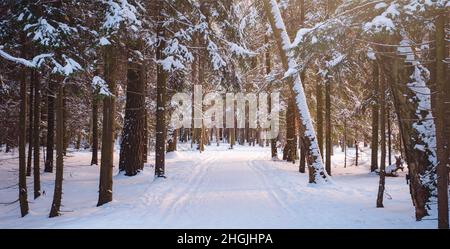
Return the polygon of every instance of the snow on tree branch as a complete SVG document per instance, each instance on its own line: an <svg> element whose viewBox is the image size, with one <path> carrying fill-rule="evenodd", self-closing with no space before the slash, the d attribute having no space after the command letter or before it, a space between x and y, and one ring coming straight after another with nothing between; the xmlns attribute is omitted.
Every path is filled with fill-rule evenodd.
<svg viewBox="0 0 450 249"><path fill-rule="evenodd" d="M44 61L47 58L53 57L53 54L42 54L35 56L32 60L28 60L23 58L15 57L11 55L4 51L3 50L3 46L0 46L0 56L9 61L11 61L15 63L23 65L27 67L34 68L40 67L40 66Z"/></svg>
<svg viewBox="0 0 450 249"><path fill-rule="evenodd" d="M77 62L71 58L66 56L67 55L62 55L62 57L65 63L65 65L62 65L57 61L53 58L52 57L52 61L54 66L52 72L53 73L59 73L63 75L68 76L74 73L74 72L82 70L82 66Z"/></svg>
<svg viewBox="0 0 450 249"><path fill-rule="evenodd" d="M106 81L99 76L94 76L92 80L92 85L95 90L99 92L97 93L102 96L112 96L112 94L109 89L107 84Z"/></svg>
<svg viewBox="0 0 450 249"><path fill-rule="evenodd" d="M108 5L108 9L103 27L107 30L118 30L121 24L124 23L126 27L129 27L133 31L138 31L142 23L138 18L138 12L135 6L131 4L126 0L109 0L104 2Z"/></svg>

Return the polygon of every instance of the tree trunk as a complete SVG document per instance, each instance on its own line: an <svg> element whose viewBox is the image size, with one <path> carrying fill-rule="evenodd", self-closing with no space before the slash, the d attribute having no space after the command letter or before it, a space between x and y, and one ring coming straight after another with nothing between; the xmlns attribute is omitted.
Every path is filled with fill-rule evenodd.
<svg viewBox="0 0 450 249"><path fill-rule="evenodd" d="M201 128L198 128L198 148L199 152L203 152L204 151L205 139L205 129L203 119L203 105L202 105L195 107L198 108L201 112L201 116L195 118L200 118L201 126ZM199 51L197 63L198 63L198 79L197 83L201 86L205 85L204 84L205 73L204 64L204 59L205 59L201 51ZM201 38L200 37L199 42L200 47L207 47ZM201 91L201 96L203 96L203 94Z"/></svg>
<svg viewBox="0 0 450 249"><path fill-rule="evenodd" d="M379 124L379 93L378 95L379 89L379 70L376 60L373 63L373 90L372 113L372 126L371 149L371 171L373 172L378 169L378 142L379 134L378 136Z"/></svg>
<svg viewBox="0 0 450 249"><path fill-rule="evenodd" d="M445 123L445 104L446 100L445 93L446 76L445 74L446 66L444 62L446 56L445 49L446 44L445 37L446 13L443 11L439 11L435 22L436 32L435 37L436 43L436 62L435 66L436 70L436 84L437 88L436 105L437 113L435 121L436 125L437 155L438 160L437 171L438 203L438 228L443 229L449 229L448 189L448 169L447 169L449 161L448 146L448 138L445 137L446 132L445 131L446 124Z"/></svg>
<svg viewBox="0 0 450 249"><path fill-rule="evenodd" d="M67 99L63 98L63 120L64 124L63 127L64 131L63 144L63 152L65 157L67 154L67 149L69 145L70 135L71 135L69 130L69 133L67 130L67 126L68 114L66 106L66 100ZM63 91L65 91L65 88L63 88ZM64 95L65 97L65 94Z"/></svg>
<svg viewBox="0 0 450 249"><path fill-rule="evenodd" d="M75 148L76 150L80 150L81 146L81 142L82 136L80 131L76 131L76 139Z"/></svg>
<svg viewBox="0 0 450 249"><path fill-rule="evenodd" d="M188 141L188 128L181 128L180 131L181 132L180 136L180 140L183 144L184 143ZM219 132L221 131L218 131L217 135L219 135ZM217 139L219 139L218 136Z"/></svg>
<svg viewBox="0 0 450 249"><path fill-rule="evenodd" d="M347 121L345 118L344 123L344 133L342 145L343 147L342 149L344 153L344 168L346 168L347 162Z"/></svg>
<svg viewBox="0 0 450 249"><path fill-rule="evenodd" d="M143 167L144 134L145 114L145 83L140 72L141 62L137 61L136 58L128 59L127 80L127 87L125 113L124 124L121 144L119 164L119 171L125 171L125 176L135 176ZM138 41L133 44L130 47L131 53L142 48Z"/></svg>
<svg viewBox="0 0 450 249"><path fill-rule="evenodd" d="M48 101L47 106L47 141L46 156L44 172L53 172L53 161L54 143L55 109L55 84L54 80L50 79L48 88L47 97Z"/></svg>
<svg viewBox="0 0 450 249"><path fill-rule="evenodd" d="M289 162L294 162L295 160L295 152L296 148L295 143L295 111L296 113L295 99L291 96L288 101L287 111L286 116L286 140L287 142L283 151L283 159Z"/></svg>
<svg viewBox="0 0 450 249"><path fill-rule="evenodd" d="M326 149L326 155L325 168L329 176L330 175L331 177L331 156L333 152L332 151L332 142L331 117L331 79L327 77L325 84L325 116L326 122L325 133L326 139L325 143ZM327 16L330 17L333 13L335 10L335 1L333 0L328 0L327 3Z"/></svg>
<svg viewBox="0 0 450 249"><path fill-rule="evenodd" d="M108 85L108 88L111 95L105 96L103 100L103 119L102 136L101 159L100 173L99 190L99 196L97 206L100 206L111 201L113 196L113 181L112 177L113 173L114 147L115 105L116 81L119 79L117 74L119 47L106 46L104 50L104 67L105 79Z"/></svg>
<svg viewBox="0 0 450 249"><path fill-rule="evenodd" d="M379 177L379 185L376 206L377 208L381 208L385 206L383 206L383 198L385 187L385 182L386 146L386 100L385 96L386 88L385 89L386 83L386 79L383 69L382 71L380 85L380 91L379 89L380 96L379 100L380 104L380 138L381 152Z"/></svg>
<svg viewBox="0 0 450 249"><path fill-rule="evenodd" d="M324 169L320 150L319 150L316 136L309 112L305 94L298 73L296 73L293 77L289 77L288 80L289 85L295 95L295 98L297 102L297 106L300 113L300 118L302 126L303 135L305 140L305 146L308 150L308 161L310 161L310 176L309 183L317 183L326 182L328 176ZM284 70L288 71L291 65L295 65L295 61L292 57L292 54L289 50L291 43L288 35L276 1L274 0L264 0L264 7L270 23L274 36L276 40Z"/></svg>
<svg viewBox="0 0 450 249"><path fill-rule="evenodd" d="M27 88L26 75L25 73L27 69L24 67L22 67L22 72L20 76L20 106L19 129L19 183L19 199L21 215L23 217L28 214L29 209L28 204L27 197L26 170L26 155L25 151L26 143L26 135L27 97ZM25 48L22 48L22 54L25 55ZM24 37L21 38L24 39Z"/></svg>
<svg viewBox="0 0 450 249"><path fill-rule="evenodd" d="M391 113L389 105L389 103L385 103L387 104L386 109L387 115L387 134L388 142L387 140L388 146L388 165L391 165L392 163L392 141L391 136L392 138L391 121Z"/></svg>
<svg viewBox="0 0 450 249"><path fill-rule="evenodd" d="M317 137L318 141L319 149L322 153L322 157L323 157L324 149L323 144L324 146L323 137L323 90L323 85L320 81L319 79L316 79L316 111Z"/></svg>
<svg viewBox="0 0 450 249"><path fill-rule="evenodd" d="M94 94L92 101L92 144L91 148L92 154L91 165L98 165L98 115L98 98L97 94Z"/></svg>
<svg viewBox="0 0 450 249"><path fill-rule="evenodd" d="M141 137L142 135L141 142L141 148L142 150L140 154L141 158L141 166L140 170L144 170L145 163L147 163L148 138L148 130L147 124L148 126L147 113L147 101L146 103L147 95L147 69L146 65L143 60L139 65L139 77L142 82L143 86L143 93L142 91L143 99L142 108L141 113L143 125L142 124ZM143 50L144 42L144 41L140 40L139 48Z"/></svg>
<svg viewBox="0 0 450 249"><path fill-rule="evenodd" d="M32 166L32 162L33 144L34 146L33 139L33 128L34 122L33 124L34 114L33 106L34 104L34 86L35 82L34 77L34 73L32 69L30 75L29 104L28 109L29 113L28 124L29 125L28 130L28 150L27 163L26 174L27 176L31 176Z"/></svg>
<svg viewBox="0 0 450 249"><path fill-rule="evenodd" d="M57 101L57 120L56 127L57 125L56 138L56 176L55 181L53 201L51 209L49 216L50 218L55 217L60 215L60 210L62 195L63 171L63 164L64 156L63 152L64 132L64 124L63 120L64 112L63 108L64 90L63 91L64 85L59 86Z"/></svg>
<svg viewBox="0 0 450 249"><path fill-rule="evenodd" d="M217 128L216 126L215 130L215 134L216 138L215 136L216 141L216 145L219 146L220 146L220 128Z"/></svg>
<svg viewBox="0 0 450 249"><path fill-rule="evenodd" d="M306 165L306 151L304 143L302 138L301 137L299 146L300 148L300 159L299 172L301 173L305 173Z"/></svg>
<svg viewBox="0 0 450 249"><path fill-rule="evenodd" d="M200 143L199 147L199 151L202 152L205 150L205 143L207 138L205 126L204 125L202 120L202 127L200 131L201 131Z"/></svg>
<svg viewBox="0 0 450 249"><path fill-rule="evenodd" d="M144 121L144 141L143 158L143 162L146 163L148 162L149 141L148 130L148 114L146 108L144 108L144 116L145 114Z"/></svg>
<svg viewBox="0 0 450 249"><path fill-rule="evenodd" d="M418 113L419 104L411 99L417 99L419 93L411 89L408 83L412 80L410 76L414 73L414 67L410 65L404 66L400 59L391 60L391 64L386 58L386 62L382 63L384 70L387 71L392 70L390 75L392 84L390 84L399 125L404 153L408 167L408 172L411 196L415 209L416 219L419 220L428 215L428 208L432 195L435 190L434 177L435 167L432 156L433 155L432 148L428 148L426 139L430 139L414 127L417 122L422 123L428 121L429 110L422 110ZM421 92L426 90L428 87L421 87ZM423 94L420 98L427 98Z"/></svg>
<svg viewBox="0 0 450 249"><path fill-rule="evenodd" d="M306 165L306 149L303 136L301 135L305 132L302 131L302 127L299 123L299 142L298 140L299 148L299 158L300 156L299 165L299 172L301 173L305 173ZM301 2L301 6L302 16L304 13L304 1L302 0ZM302 82L304 82L305 76L305 68L302 72L301 77ZM302 21L304 18L305 17L302 17ZM323 154L321 154L322 156L323 158ZM299 118L298 121L300 122ZM322 134L323 136L323 131Z"/></svg>
<svg viewBox="0 0 450 249"><path fill-rule="evenodd" d="M166 89L167 85L166 78L166 73L163 68L161 64L157 64L157 90L156 131L155 166L155 175L158 177L165 177L165 156L166 148L165 150L166 142L166 121L165 117L166 113L165 109L166 107ZM164 27L160 23L158 26L157 35L159 39L159 45L156 52L156 59L159 60L163 59L163 51L165 48L164 35L165 37ZM158 0L158 8L162 8L162 3ZM162 18L162 16L158 16L158 20Z"/></svg>
<svg viewBox="0 0 450 249"><path fill-rule="evenodd" d="M34 78L35 89L34 104L33 137L33 165L34 187L34 199L38 198L41 194L40 177L40 105L41 101L40 96L40 81L37 70L33 70Z"/></svg>
<svg viewBox="0 0 450 249"><path fill-rule="evenodd" d="M235 130L234 128L230 128L228 129L229 133L229 137L230 149L233 149L235 142Z"/></svg>
<svg viewBox="0 0 450 249"><path fill-rule="evenodd" d="M265 54L265 63L266 75L269 75L271 72L271 62L270 49L268 48ZM277 140L276 138L272 138L271 140L270 138L271 154L271 158L273 159L278 158L278 156L276 144ZM272 101L270 97L269 99L268 105L269 107L269 112L273 111L272 110ZM267 35L265 37L265 43L267 44L269 43L269 39Z"/></svg>
<svg viewBox="0 0 450 249"><path fill-rule="evenodd" d="M194 148L194 142L195 144L198 140L197 131L198 130L195 126L197 117L195 115L195 108L198 108L195 104L195 97L193 93L191 100L191 115L192 119L191 126L191 148ZM197 53L193 53L193 61L191 66L192 70L191 74L192 78L191 77L192 85L192 91L195 92L195 85L197 84L198 76L197 78L197 73L198 63L195 62L199 59ZM193 46L197 46L197 37L198 36L194 35L193 40Z"/></svg>
<svg viewBox="0 0 450 249"><path fill-rule="evenodd" d="M167 152L171 152L176 151L177 145L178 133L178 129L174 129L173 131L172 129L172 134L171 134L169 139L168 140Z"/></svg>
<svg viewBox="0 0 450 249"><path fill-rule="evenodd" d="M332 152L331 133L331 82L328 78L325 87L325 109L326 129L326 142L326 163L325 167L328 174L329 175L331 176L331 156Z"/></svg>

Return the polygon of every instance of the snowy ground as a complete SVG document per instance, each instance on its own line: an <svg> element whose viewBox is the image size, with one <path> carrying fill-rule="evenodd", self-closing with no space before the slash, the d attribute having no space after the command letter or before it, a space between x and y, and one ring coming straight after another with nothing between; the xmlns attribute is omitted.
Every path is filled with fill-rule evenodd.
<svg viewBox="0 0 450 249"><path fill-rule="evenodd" d="M66 159L64 177L63 216L47 219L52 199L54 174L42 173L42 188L46 194L36 200L32 200L32 176L27 179L29 188L30 214L24 218L19 218L19 206L17 202L9 205L0 204L0 228L433 228L437 226L435 220L415 221L414 212L403 173L397 178L388 177L386 183L385 208L375 209L378 175L369 174L368 165L369 155L363 152L359 167L352 166L353 158L350 154L347 168L343 168L343 154L336 148L332 170L333 183L326 186L312 186L307 183L307 174L298 174L298 164L269 160L270 148L250 147L236 147L233 151L224 146L209 146L204 153L188 150L170 153L167 160L167 179L154 179L152 164L147 164L144 172L134 177L128 177L115 173L114 180L114 202L100 207L96 207L99 170L98 166L90 166L90 152L71 152ZM17 187L18 161L17 154L0 154L0 202L5 203L17 200Z"/></svg>

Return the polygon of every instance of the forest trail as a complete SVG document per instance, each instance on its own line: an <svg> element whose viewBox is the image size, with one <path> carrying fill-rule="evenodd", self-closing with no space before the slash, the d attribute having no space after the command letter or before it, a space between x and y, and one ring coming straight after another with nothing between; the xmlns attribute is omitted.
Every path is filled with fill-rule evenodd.
<svg viewBox="0 0 450 249"><path fill-rule="evenodd" d="M32 213L24 218L20 218L16 204L0 207L0 226L17 228L105 228L126 227L149 228L338 228L346 227L361 228L435 228L435 221L415 222L407 186L403 177L387 179L387 192L390 197L385 200L385 209L375 209L378 176L368 173L367 161L371 154L361 153L361 166L356 167L351 163L352 151L349 151L348 168L343 168L343 154L336 149L332 166L333 183L323 186L315 186L308 184L307 174L298 174L298 161L294 164L281 161L273 161L268 158L270 154L269 148L237 146L234 150L229 150L226 145L218 146L208 146L205 152L192 151L187 144L177 152L169 153L167 157L167 178L154 178L152 163L148 164L143 172L134 177L127 177L116 172L114 178L114 201L101 207L95 207L97 195L95 186L98 185L98 166L89 166L90 152L74 152L69 154L65 171L62 217L47 219L53 188L53 174L42 174L43 188L47 194L41 198L30 202ZM0 175L10 175L2 183L0 187L10 186L17 172L11 169L17 166L14 158L0 165ZM0 195L3 202L15 198L17 189L0 189Z"/></svg>
<svg viewBox="0 0 450 249"><path fill-rule="evenodd" d="M282 183L271 177L286 172L263 162L267 159L267 153L250 153L246 150L240 151L216 150L218 151L207 151L199 155L190 172L188 177L178 179L170 189L162 184L163 201L160 207L162 222L171 227L171 224L184 225L181 221L186 220L196 220L195 216L200 215L197 219L206 221L212 224L220 224L226 226L223 222L232 222L244 226L248 222L267 222L267 219L277 221L279 216L283 221L284 217L278 214L285 214L289 216L294 214L290 208L289 200L285 198L285 189L293 186L292 182L286 181ZM154 192L148 192L145 201L150 207L154 201ZM184 224L188 226L193 224Z"/></svg>

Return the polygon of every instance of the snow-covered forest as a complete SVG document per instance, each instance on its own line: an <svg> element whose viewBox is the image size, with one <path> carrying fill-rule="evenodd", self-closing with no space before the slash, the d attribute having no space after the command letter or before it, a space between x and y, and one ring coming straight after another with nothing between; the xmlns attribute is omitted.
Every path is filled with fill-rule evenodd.
<svg viewBox="0 0 450 249"><path fill-rule="evenodd" d="M0 0L0 228L448 228L448 195L450 158L450 0L56 0ZM185 121L179 126L173 125L180 117ZM180 102L181 92L190 97ZM271 136L276 125L276 136Z"/></svg>

